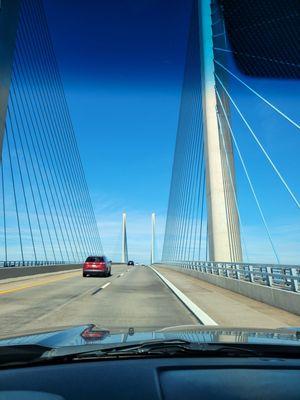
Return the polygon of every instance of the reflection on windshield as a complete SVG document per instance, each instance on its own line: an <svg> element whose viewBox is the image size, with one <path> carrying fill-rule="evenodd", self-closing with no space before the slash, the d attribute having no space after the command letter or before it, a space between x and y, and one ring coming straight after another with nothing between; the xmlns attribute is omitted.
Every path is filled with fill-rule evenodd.
<svg viewBox="0 0 300 400"><path fill-rule="evenodd" d="M241 0L238 7L234 2L185 0L169 5L166 1L133 3L128 0L99 1L87 0L84 8L77 2L41 0L20 0L0 5L0 82L7 82L0 94L0 300L1 344L32 343L58 347L94 343L111 343L174 338L197 342L298 343L299 337L295 327L300 326L300 199L298 150L300 146L299 91L299 53L295 41L300 13L295 4L276 1L271 5Z"/></svg>

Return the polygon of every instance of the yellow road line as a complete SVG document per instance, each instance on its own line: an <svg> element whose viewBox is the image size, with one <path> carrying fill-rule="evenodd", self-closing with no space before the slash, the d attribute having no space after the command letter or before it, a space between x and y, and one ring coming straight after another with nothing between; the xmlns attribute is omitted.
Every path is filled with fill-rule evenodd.
<svg viewBox="0 0 300 400"><path fill-rule="evenodd" d="M0 289L0 295L6 294L19 291L24 290L35 287L51 284L51 283L71 278L77 275L78 275L78 271L72 273L68 273L67 275L61 275L57 277L49 279L41 280L35 282L31 284L24 285L18 286L8 289Z"/></svg>

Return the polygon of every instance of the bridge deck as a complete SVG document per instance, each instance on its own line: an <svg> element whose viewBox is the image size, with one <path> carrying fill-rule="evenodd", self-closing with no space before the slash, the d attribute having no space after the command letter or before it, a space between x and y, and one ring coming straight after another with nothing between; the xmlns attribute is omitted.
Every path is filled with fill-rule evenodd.
<svg viewBox="0 0 300 400"><path fill-rule="evenodd" d="M231 326L274 328L286 326L300 326L300 316L298 316L247 297L205 282L191 276L159 266L154 268L158 271L180 290L202 310L206 313L220 325Z"/></svg>
<svg viewBox="0 0 300 400"><path fill-rule="evenodd" d="M138 266L130 268L123 265L114 265L111 278L83 278L81 270L20 278L0 281L0 312L1 336L7 336L35 330L45 330L59 326L93 323L101 327L117 330L126 330L130 327L134 327L140 330L151 330L168 326L199 324L198 320L194 316L178 299L172 291L168 288L151 268ZM157 266L157 270L170 281L201 309L220 325L233 326L247 326L271 328L285 326L300 326L300 317L274 308L175 271Z"/></svg>
<svg viewBox="0 0 300 400"><path fill-rule="evenodd" d="M1 337L36 330L45 330L59 326L93 323L100 327L117 330L126 330L130 327L134 327L140 330L151 330L168 326L187 324L199 324L196 319L176 297L149 267L129 267L122 265L113 265L112 270L112 276L107 278L82 278L82 270L48 276L31 277L25 280L18 279L0 282L0 311Z"/></svg>

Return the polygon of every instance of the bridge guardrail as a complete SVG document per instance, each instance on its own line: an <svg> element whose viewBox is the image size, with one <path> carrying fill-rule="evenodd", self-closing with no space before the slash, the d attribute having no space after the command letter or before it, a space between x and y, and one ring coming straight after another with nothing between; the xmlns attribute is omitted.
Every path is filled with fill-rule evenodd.
<svg viewBox="0 0 300 400"><path fill-rule="evenodd" d="M173 266L194 270L206 273L244 281L271 287L275 287L283 290L295 292L300 292L300 265L284 265L270 264L240 263L218 262L185 261L168 263L168 264Z"/></svg>
<svg viewBox="0 0 300 400"><path fill-rule="evenodd" d="M15 267L25 267L42 266L61 265L78 264L82 264L82 262L78 262L72 261L68 262L64 261L0 261L0 268Z"/></svg>
<svg viewBox="0 0 300 400"><path fill-rule="evenodd" d="M79 269L82 264L77 262L72 263L62 262L46 262L44 261L39 263L34 261L29 261L25 262L19 261L12 261L4 263L0 261L0 280L6 279L17 278L25 276L29 276L38 274L53 273L74 270Z"/></svg>

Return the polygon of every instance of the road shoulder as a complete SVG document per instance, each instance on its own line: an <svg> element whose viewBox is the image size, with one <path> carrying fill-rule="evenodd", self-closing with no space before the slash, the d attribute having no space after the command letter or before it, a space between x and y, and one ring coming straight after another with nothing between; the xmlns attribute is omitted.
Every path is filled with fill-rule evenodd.
<svg viewBox="0 0 300 400"><path fill-rule="evenodd" d="M201 280L174 270L159 265L154 268L176 287L194 303L220 325L227 326L255 327L262 328L274 328L286 326L300 326L300 317L290 313L265 304L233 292L208 283Z"/></svg>

